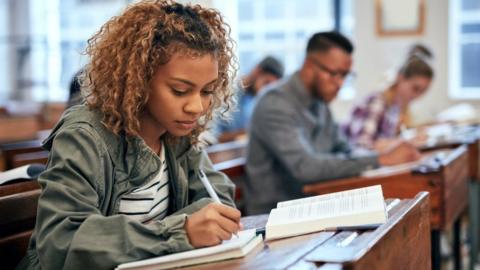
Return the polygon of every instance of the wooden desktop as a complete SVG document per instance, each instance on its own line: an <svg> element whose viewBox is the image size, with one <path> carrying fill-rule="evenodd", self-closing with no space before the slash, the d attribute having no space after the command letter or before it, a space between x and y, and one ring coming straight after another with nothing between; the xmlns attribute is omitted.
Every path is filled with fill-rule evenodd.
<svg viewBox="0 0 480 270"><path fill-rule="evenodd" d="M441 160L438 167L424 172L416 171L412 171L413 166L402 171L397 171L368 177L362 176L343 179L338 179L304 186L304 192L308 194L323 194L355 188L379 184L382 185L385 197L410 198L422 191L428 191L430 194L430 220L432 232L432 263L433 269L440 269L440 232L444 231L453 226L455 239L454 246L456 269L460 269L461 262L459 236L460 232L460 215L465 210L468 203L468 183L469 179L468 162L468 154L466 146L461 146L448 152L448 155Z"/></svg>
<svg viewBox="0 0 480 270"><path fill-rule="evenodd" d="M322 270L335 269L419 269L430 269L431 265L430 256L430 237L429 206L428 193L422 191L412 199L394 200L387 200L387 205L390 206L389 215L388 222L373 230L366 230L326 231L288 238L265 242L265 246L257 249L243 258L202 265L198 265L183 269L285 269L318 269ZM265 227L268 215L261 215L241 218L246 229Z"/></svg>

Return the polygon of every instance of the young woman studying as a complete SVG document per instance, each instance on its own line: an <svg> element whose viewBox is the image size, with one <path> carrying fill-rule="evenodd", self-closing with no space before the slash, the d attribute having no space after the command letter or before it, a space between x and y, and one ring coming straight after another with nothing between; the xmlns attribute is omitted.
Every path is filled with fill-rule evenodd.
<svg viewBox="0 0 480 270"><path fill-rule="evenodd" d="M232 102L231 81L234 76L234 59L229 29L218 12L198 6L185 6L169 1L143 1L129 7L123 14L108 21L88 42L87 50L90 60L81 79L86 103L68 109L43 145L51 151L47 167L38 180L42 188L36 224L27 254L17 269L112 269L121 263L218 244L223 240L228 239L240 229L240 212L234 208L233 198L234 186L225 175L215 171L205 152L197 147L198 137L216 110ZM198 170L203 170L222 203L213 203L198 175Z"/></svg>
<svg viewBox="0 0 480 270"><path fill-rule="evenodd" d="M434 75L434 72L429 62L432 55L428 49L420 45L416 45L411 50L405 62L398 71L395 80L385 90L374 93L366 98L363 102L357 105L353 110L349 121L344 127L344 131L346 135L352 143L365 147L380 150L399 134L400 128L409 124L409 107L410 103L425 93L429 87Z"/></svg>

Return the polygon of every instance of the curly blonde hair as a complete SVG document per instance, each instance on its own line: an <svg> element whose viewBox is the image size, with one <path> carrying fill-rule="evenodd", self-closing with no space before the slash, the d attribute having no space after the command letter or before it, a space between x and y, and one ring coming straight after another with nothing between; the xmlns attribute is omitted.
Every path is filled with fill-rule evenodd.
<svg viewBox="0 0 480 270"><path fill-rule="evenodd" d="M88 42L86 54L90 56L90 62L87 66L83 78L83 86L86 91L86 102L90 108L99 110L104 116L103 123L115 134L123 133L134 136L139 134L140 124L139 117L144 109L150 94L150 83L158 67L167 63L175 53L181 53L192 55L201 55L210 54L217 58L218 64L218 79L214 87L212 103L205 115L205 121L197 126L189 136L192 143L196 142L200 133L204 130L208 121L212 119L214 113L222 109L226 113L234 104L233 91L231 86L237 70L237 61L233 53L234 43L230 36L230 29L218 11L202 7L198 5L184 5L168 0L161 1L143 1L128 7L122 15L110 19Z"/></svg>

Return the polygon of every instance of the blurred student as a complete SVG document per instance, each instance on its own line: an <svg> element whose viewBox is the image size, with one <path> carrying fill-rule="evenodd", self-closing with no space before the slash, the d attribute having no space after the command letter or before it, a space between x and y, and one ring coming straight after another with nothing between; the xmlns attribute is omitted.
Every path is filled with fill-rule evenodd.
<svg viewBox="0 0 480 270"><path fill-rule="evenodd" d="M421 45L415 45L410 50L408 57L398 71L394 81L384 90L371 94L360 103L356 105L352 111L349 122L343 127L345 134L352 143L365 147L379 149L383 148L398 135L401 127L410 125L409 108L410 103L424 94L429 87L434 76L434 71L429 63L432 56L431 52L425 47Z"/></svg>
<svg viewBox="0 0 480 270"><path fill-rule="evenodd" d="M66 108L67 109L73 106L80 104L84 101L82 96L81 93L81 86L80 79L81 75L84 70L82 69L78 71L77 71L72 78L69 85L69 95Z"/></svg>
<svg viewBox="0 0 480 270"><path fill-rule="evenodd" d="M217 124L214 128L214 133L219 135L218 141L230 141L235 139L240 136L244 135L249 124L256 97L265 86L283 77L284 69L283 64L277 59L271 56L267 56L254 67L249 74L243 77L237 86L237 95L238 109L233 112L229 121L223 120L218 121Z"/></svg>
<svg viewBox="0 0 480 270"><path fill-rule="evenodd" d="M118 264L218 244L240 229L240 212L234 208L233 196L234 186L224 174L215 171L205 152L196 147L197 137L211 118L213 111L232 99L233 94L229 86L234 75L232 39L228 35L228 28L217 11L199 6L183 5L169 1L142 1L132 5L121 15L110 20L88 41L87 52L91 59L85 70L86 103L69 108L43 145L50 151L48 166L38 180L42 188L35 227L26 256L17 269L114 269ZM213 203L196 172L203 169L222 203Z"/></svg>
<svg viewBox="0 0 480 270"><path fill-rule="evenodd" d="M313 35L308 42L305 59L301 68L289 78L262 93L253 112L247 152L247 170L248 176L245 194L248 214L266 213L276 206L276 202L303 197L302 186L306 184L357 175L364 170L382 165L390 165L418 159L419 153L411 144L401 143L381 153L355 150L342 138L330 111L329 104L337 95L345 79L351 72L353 46L347 38L336 32L321 32Z"/></svg>

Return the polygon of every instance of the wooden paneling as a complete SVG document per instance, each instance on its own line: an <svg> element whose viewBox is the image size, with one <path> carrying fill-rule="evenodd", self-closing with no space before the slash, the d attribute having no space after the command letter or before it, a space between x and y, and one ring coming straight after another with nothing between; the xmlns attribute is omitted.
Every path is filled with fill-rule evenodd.
<svg viewBox="0 0 480 270"><path fill-rule="evenodd" d="M26 116L24 117L4 117L0 118L0 143L15 142L37 138L36 137L37 132L40 128L40 124L37 116Z"/></svg>

